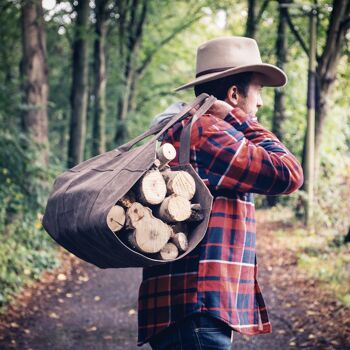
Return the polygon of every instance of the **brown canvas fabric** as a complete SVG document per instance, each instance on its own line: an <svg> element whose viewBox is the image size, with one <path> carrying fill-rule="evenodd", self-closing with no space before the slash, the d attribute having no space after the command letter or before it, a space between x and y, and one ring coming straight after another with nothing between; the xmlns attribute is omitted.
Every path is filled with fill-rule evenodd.
<svg viewBox="0 0 350 350"><path fill-rule="evenodd" d="M142 176L152 166L156 156L157 141L165 132L177 122L188 116L192 107L201 103L201 107L192 118L196 118L206 112L214 102L216 98L202 94L168 122L158 125L118 148L89 159L66 171L55 180L52 192L48 200L43 220L43 227L56 242L78 257L101 268L144 267L166 263L165 261L153 259L131 249L126 245L108 228L106 218L110 209ZM180 259L195 248L204 236L208 225L213 198L210 192L189 162L190 131L187 127L187 132L183 133L180 151L180 165L171 169L176 170L182 169L187 171L194 177L196 184L196 192L193 202L200 203L205 211L205 219L194 227L189 237L189 249L176 259ZM156 134L152 139L140 146L132 148L136 143L149 136Z"/></svg>

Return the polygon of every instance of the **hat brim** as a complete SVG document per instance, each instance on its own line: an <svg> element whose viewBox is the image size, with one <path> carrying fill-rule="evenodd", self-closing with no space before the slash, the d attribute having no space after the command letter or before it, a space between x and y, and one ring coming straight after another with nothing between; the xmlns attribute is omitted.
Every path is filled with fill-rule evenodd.
<svg viewBox="0 0 350 350"><path fill-rule="evenodd" d="M269 64L262 63L262 64L239 66L241 67L232 68L219 72L212 73L206 74L197 78L194 80L175 89L175 91L179 91L185 89L204 83L211 81L240 73L247 72L255 72L261 74L261 82L263 86L274 87L281 87L287 84L287 77L285 73L279 68L273 65Z"/></svg>

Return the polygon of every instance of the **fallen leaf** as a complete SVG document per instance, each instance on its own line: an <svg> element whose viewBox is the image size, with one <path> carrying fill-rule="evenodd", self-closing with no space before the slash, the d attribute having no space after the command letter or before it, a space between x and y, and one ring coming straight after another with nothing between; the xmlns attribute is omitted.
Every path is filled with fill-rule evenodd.
<svg viewBox="0 0 350 350"><path fill-rule="evenodd" d="M314 339L315 337L315 335L311 334L309 334L308 337L310 339Z"/></svg>
<svg viewBox="0 0 350 350"><path fill-rule="evenodd" d="M57 278L59 281L63 281L67 280L67 278L65 274L59 273L61 274L58 274Z"/></svg>
<svg viewBox="0 0 350 350"><path fill-rule="evenodd" d="M85 329L87 333L88 332L93 332L97 330L97 327L96 326L92 326L90 327Z"/></svg>
<svg viewBox="0 0 350 350"><path fill-rule="evenodd" d="M24 329L24 331L26 334L30 334L30 330L28 329Z"/></svg>
<svg viewBox="0 0 350 350"><path fill-rule="evenodd" d="M59 319L59 315L58 315L54 312L50 312L49 315L49 317L55 319Z"/></svg>
<svg viewBox="0 0 350 350"><path fill-rule="evenodd" d="M19 328L20 327L19 324L18 324L15 322L11 322L10 326L13 328Z"/></svg>
<svg viewBox="0 0 350 350"><path fill-rule="evenodd" d="M130 309L128 312L129 316L137 314L136 313L136 311L134 309Z"/></svg>
<svg viewBox="0 0 350 350"><path fill-rule="evenodd" d="M106 340L110 340L114 338L110 335L106 335L102 337Z"/></svg>
<svg viewBox="0 0 350 350"><path fill-rule="evenodd" d="M311 310L308 310L307 313L307 315L316 315L319 313Z"/></svg>
<svg viewBox="0 0 350 350"><path fill-rule="evenodd" d="M101 299L101 297L99 296L95 296L94 299L96 301L100 301Z"/></svg>
<svg viewBox="0 0 350 350"><path fill-rule="evenodd" d="M89 281L89 277L87 276L80 276L79 275L78 280L82 282L86 282Z"/></svg>
<svg viewBox="0 0 350 350"><path fill-rule="evenodd" d="M66 293L66 297L68 298L72 298L73 296L73 294L71 293Z"/></svg>

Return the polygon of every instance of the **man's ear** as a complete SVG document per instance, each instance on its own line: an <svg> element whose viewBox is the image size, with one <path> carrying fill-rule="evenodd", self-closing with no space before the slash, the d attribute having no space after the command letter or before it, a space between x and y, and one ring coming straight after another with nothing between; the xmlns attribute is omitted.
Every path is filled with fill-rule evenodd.
<svg viewBox="0 0 350 350"><path fill-rule="evenodd" d="M234 85L230 87L227 92L226 101L227 102L232 106L235 107L237 107L239 99L239 95L237 87Z"/></svg>

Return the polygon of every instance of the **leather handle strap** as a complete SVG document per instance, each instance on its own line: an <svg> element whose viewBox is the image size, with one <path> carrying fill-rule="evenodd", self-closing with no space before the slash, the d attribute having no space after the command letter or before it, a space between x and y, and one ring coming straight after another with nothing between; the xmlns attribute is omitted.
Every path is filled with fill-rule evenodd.
<svg viewBox="0 0 350 350"><path fill-rule="evenodd" d="M147 137L151 135L156 134L152 140L153 141L159 138L162 134L176 123L186 117L188 112L197 105L203 103L208 96L208 94L203 93L196 98L193 102L186 106L177 114L165 123L165 122L158 124L152 128L140 135L126 143L116 149L122 152L126 152L130 150L133 146Z"/></svg>
<svg viewBox="0 0 350 350"><path fill-rule="evenodd" d="M202 115L206 113L209 108L214 104L217 99L213 96L210 96L205 102L197 111L193 116L191 120L183 129L180 136L179 162L179 164L183 165L189 163L190 161L190 152L191 134L192 126L195 121Z"/></svg>

